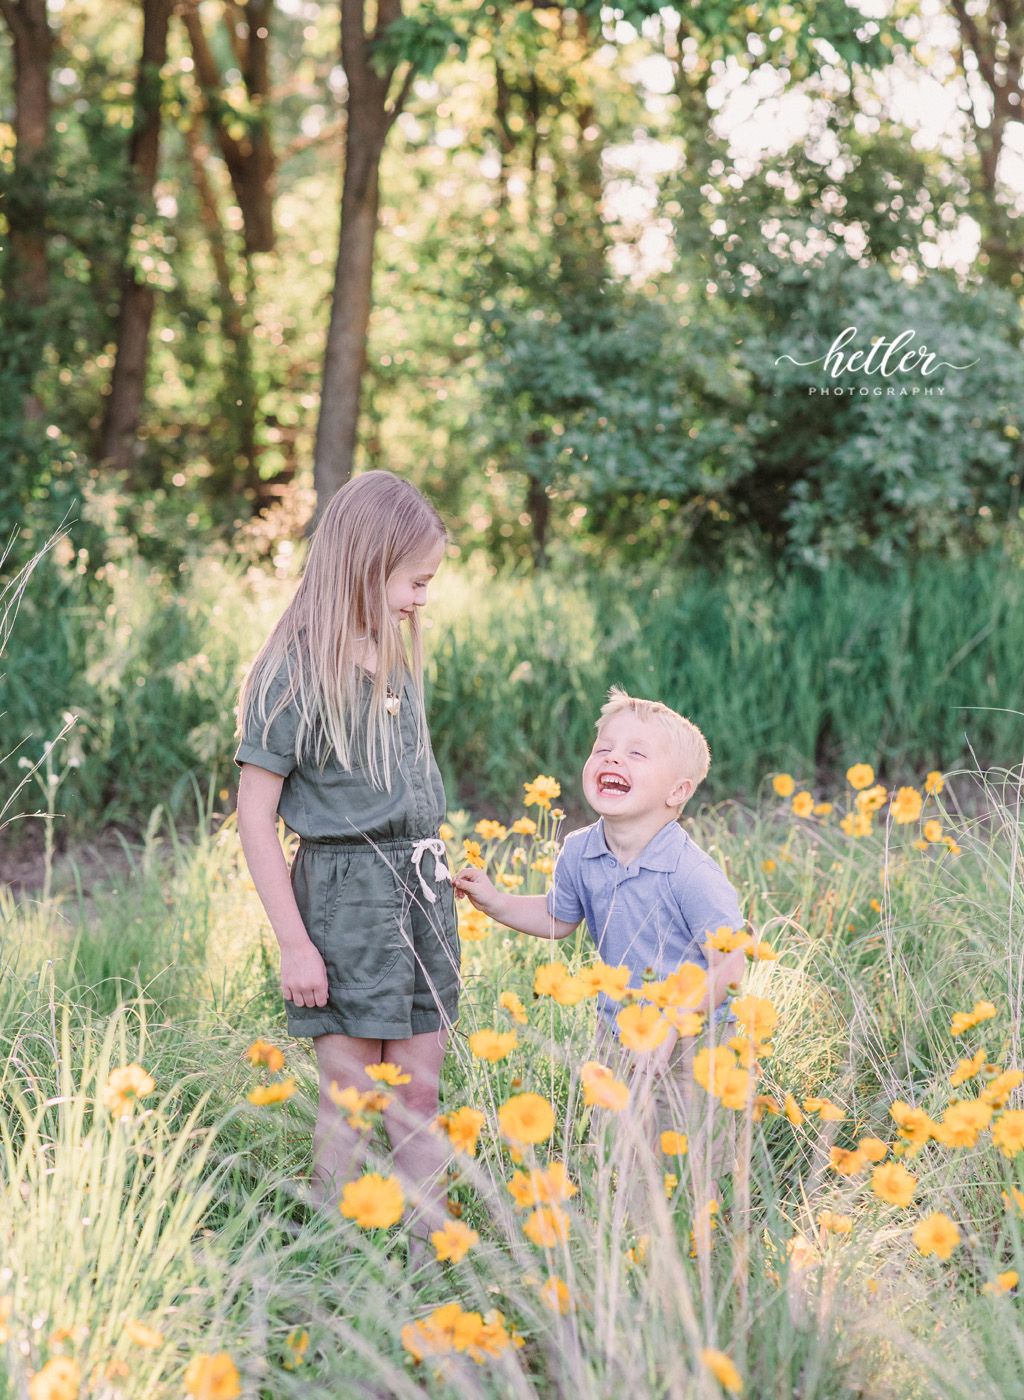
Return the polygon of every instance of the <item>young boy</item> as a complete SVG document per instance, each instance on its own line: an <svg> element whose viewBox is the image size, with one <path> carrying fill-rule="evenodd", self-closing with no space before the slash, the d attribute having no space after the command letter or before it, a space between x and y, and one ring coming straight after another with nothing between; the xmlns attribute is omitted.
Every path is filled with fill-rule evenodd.
<svg viewBox="0 0 1024 1400"><path fill-rule="evenodd" d="M719 1022L727 1016L727 987L742 976L746 957L741 950L725 953L706 947L708 936L724 925L736 930L743 925L736 892L716 862L699 847L677 822L683 807L708 772L711 754L699 728L662 703L632 697L614 687L597 723L597 738L582 774L583 793L600 820L566 837L547 896L520 896L498 891L483 871L467 867L454 878L455 889L490 917L514 930L544 939L564 939L585 919L603 963L629 968L629 986L641 988L648 968L660 980L688 961L707 970L707 990L699 1009ZM685 1121L691 1125L705 1095L695 1098L692 1073L695 1040L671 1031L663 1043L643 1059L643 1068L669 1083ZM621 1005L602 993L599 998L599 1041L618 1036L616 1017ZM720 1145L713 1167L721 1165Z"/></svg>

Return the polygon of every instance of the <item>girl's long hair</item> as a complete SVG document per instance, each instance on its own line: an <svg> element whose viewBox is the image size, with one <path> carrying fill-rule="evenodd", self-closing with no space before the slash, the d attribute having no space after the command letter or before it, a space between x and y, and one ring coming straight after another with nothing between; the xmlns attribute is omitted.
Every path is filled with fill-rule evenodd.
<svg viewBox="0 0 1024 1400"><path fill-rule="evenodd" d="M415 487L388 471L368 471L350 481L331 498L312 536L303 575L293 599L257 655L243 683L239 702L240 730L248 715L261 725L264 744L273 720L284 710L293 706L299 717L295 748L297 762L311 755L322 768L333 751L342 768L362 767L376 789L391 789L393 752L399 730L387 708L389 692L400 694L406 674L412 677L417 703L417 757L423 753L427 734L423 695L422 632L417 608L412 611L408 652L386 601L387 583L396 570L420 559L447 536L441 517ZM356 659L368 637L376 646L376 663L365 726L362 722L364 674ZM288 683L268 710L269 691L284 666Z"/></svg>

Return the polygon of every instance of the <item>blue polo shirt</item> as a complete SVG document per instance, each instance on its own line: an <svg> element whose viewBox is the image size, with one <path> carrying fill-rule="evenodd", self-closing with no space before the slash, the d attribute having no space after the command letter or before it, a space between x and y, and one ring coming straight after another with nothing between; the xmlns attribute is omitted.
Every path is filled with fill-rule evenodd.
<svg viewBox="0 0 1024 1400"><path fill-rule="evenodd" d="M675 820L662 827L635 860L625 867L608 849L601 820L566 837L556 865L547 903L551 916L572 924L584 919L601 959L610 966L628 966L631 986L640 987L644 971L650 967L660 980L686 961L708 967L702 944L720 926L737 929L744 925L736 892L718 864L698 846ZM612 1027L620 1004L600 993L598 1008ZM716 1021L728 1014L726 1002L719 1006Z"/></svg>

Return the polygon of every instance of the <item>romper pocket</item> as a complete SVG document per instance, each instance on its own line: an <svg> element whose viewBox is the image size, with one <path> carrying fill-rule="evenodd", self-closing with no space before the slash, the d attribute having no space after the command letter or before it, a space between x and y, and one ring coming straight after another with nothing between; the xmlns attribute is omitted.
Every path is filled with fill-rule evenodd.
<svg viewBox="0 0 1024 1400"><path fill-rule="evenodd" d="M349 854L341 881L328 895L320 949L326 965L330 992L343 994L348 990L368 990L378 988L396 968L406 942L401 925L401 899L394 876L387 863L371 854L361 851L357 854Z"/></svg>

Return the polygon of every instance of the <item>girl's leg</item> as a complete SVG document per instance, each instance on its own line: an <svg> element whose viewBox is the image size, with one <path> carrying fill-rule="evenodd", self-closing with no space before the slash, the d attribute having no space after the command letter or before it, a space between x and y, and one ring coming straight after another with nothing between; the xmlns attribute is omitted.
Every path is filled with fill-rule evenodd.
<svg viewBox="0 0 1024 1400"><path fill-rule="evenodd" d="M318 1060L319 1090L317 1117L313 1140L313 1165L310 1186L311 1195L316 1205L336 1207L342 1186L359 1172L365 1151L367 1135L349 1127L347 1114L334 1103L329 1092L332 1082L342 1089L351 1086L363 1091L372 1087L372 1082L364 1072L366 1066L382 1062L382 1041L329 1034L314 1038L313 1044Z"/></svg>
<svg viewBox="0 0 1024 1400"><path fill-rule="evenodd" d="M383 1111L396 1169L414 1208L411 1226L409 1257L410 1267L414 1269L422 1258L430 1232L444 1226L446 1190L443 1175L448 1158L443 1136L431 1131L438 1112L439 1078L447 1041L447 1030L416 1034L409 1039L384 1041L382 1059L386 1062L399 1064L411 1078L409 1083L395 1087L392 1105Z"/></svg>

